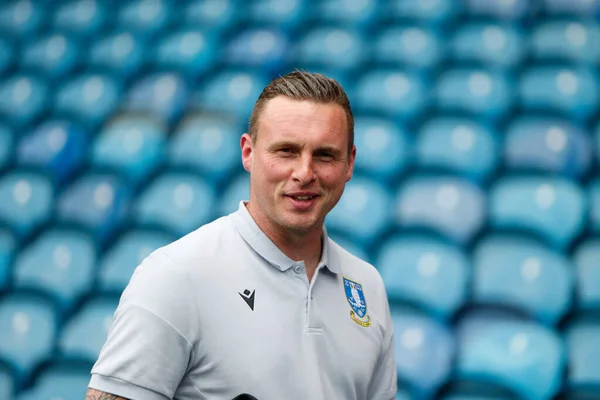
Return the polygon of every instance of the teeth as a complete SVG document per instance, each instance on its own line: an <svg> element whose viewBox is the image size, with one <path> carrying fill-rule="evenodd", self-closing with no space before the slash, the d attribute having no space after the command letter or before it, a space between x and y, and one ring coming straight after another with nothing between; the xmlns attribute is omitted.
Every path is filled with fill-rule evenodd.
<svg viewBox="0 0 600 400"><path fill-rule="evenodd" d="M315 196L293 196L294 199L301 200L308 200L313 198Z"/></svg>

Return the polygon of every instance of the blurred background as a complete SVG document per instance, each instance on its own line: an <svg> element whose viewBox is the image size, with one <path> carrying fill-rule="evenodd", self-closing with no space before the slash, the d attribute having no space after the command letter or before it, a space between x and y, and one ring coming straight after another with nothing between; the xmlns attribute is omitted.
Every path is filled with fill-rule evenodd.
<svg viewBox="0 0 600 400"><path fill-rule="evenodd" d="M600 399L600 115L598 111L600 50L600 0L49 0L0 2L0 399L82 400L92 366L106 337L119 296L139 262L153 250L234 209L248 196L248 179L240 163L239 142L256 97L271 78L298 68L325 73L339 80L348 91L356 118L357 171L339 204L326 221L331 236L379 269L387 286L394 319L400 399L478 400L483 399Z"/></svg>

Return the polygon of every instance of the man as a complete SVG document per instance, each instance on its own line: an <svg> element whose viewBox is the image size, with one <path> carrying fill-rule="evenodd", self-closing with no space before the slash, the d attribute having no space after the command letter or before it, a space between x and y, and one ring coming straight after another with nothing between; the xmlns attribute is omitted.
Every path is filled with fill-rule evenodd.
<svg viewBox="0 0 600 400"><path fill-rule="evenodd" d="M338 82L321 75L296 71L274 80L266 87L257 101L250 119L249 132L241 137L242 163L250 178L250 200L241 203L238 211L217 220L156 251L140 264L123 294L105 345L93 369L87 399L174 399L230 400L244 394L260 400L392 400L396 392L396 370L391 319L382 279L374 267L353 256L328 238L324 225L325 216L339 201L346 183L352 176L356 151L353 141L354 122L348 99Z"/></svg>

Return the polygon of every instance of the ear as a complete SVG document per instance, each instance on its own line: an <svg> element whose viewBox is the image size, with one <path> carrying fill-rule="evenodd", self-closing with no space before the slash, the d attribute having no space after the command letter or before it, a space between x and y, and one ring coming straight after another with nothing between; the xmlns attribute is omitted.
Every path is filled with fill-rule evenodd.
<svg viewBox="0 0 600 400"><path fill-rule="evenodd" d="M348 168L346 174L346 182L350 181L353 175L354 165L355 165L356 151L356 147L354 144L351 152L348 158Z"/></svg>
<svg viewBox="0 0 600 400"><path fill-rule="evenodd" d="M252 161L253 143L251 138L248 133L244 133L240 139L240 143L242 162L244 168L247 172L251 172Z"/></svg>

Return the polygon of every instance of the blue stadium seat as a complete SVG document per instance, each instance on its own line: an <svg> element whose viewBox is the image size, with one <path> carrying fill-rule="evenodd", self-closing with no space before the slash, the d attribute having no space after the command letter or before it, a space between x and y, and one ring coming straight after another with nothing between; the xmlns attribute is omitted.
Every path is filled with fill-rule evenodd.
<svg viewBox="0 0 600 400"><path fill-rule="evenodd" d="M0 229L0 292L8 285L12 272L12 266L13 260L18 251L16 239L12 233L7 229Z"/></svg>
<svg viewBox="0 0 600 400"><path fill-rule="evenodd" d="M574 283L573 267L568 259L561 254L541 245L535 241L524 237L506 235L488 237L477 244L473 256L473 271L472 302L488 305L507 306L529 314L543 324L551 326L558 322L570 308Z"/></svg>
<svg viewBox="0 0 600 400"><path fill-rule="evenodd" d="M600 2L597 0L545 0L541 2L543 7L549 14L562 15L572 15L585 16L585 17L596 14L600 11Z"/></svg>
<svg viewBox="0 0 600 400"><path fill-rule="evenodd" d="M589 210L590 226L591 232L596 233L594 234L600 233L600 179L598 177L590 183L587 190L589 199Z"/></svg>
<svg viewBox="0 0 600 400"><path fill-rule="evenodd" d="M94 297L84 303L69 319L62 328L58 342L59 351L62 357L71 360L82 360L92 363L96 361L103 345L106 340L109 329L113 321L113 315L117 307L119 298L117 297Z"/></svg>
<svg viewBox="0 0 600 400"><path fill-rule="evenodd" d="M368 175L378 180L393 180L406 170L410 164L412 156L412 141L406 130L389 119L357 115L355 115L355 143L358 155L355 162L355 171ZM385 158L386 162L382 162Z"/></svg>
<svg viewBox="0 0 600 400"><path fill-rule="evenodd" d="M154 63L157 68L163 70L170 70L180 72L190 77L195 77L206 73L218 61L221 44L217 41L218 37L209 32L196 28L191 27L187 28L182 28L161 36L158 40L155 51L154 58Z"/></svg>
<svg viewBox="0 0 600 400"><path fill-rule="evenodd" d="M71 310L79 299L92 289L95 276L96 251L94 241L89 237L79 232L55 228L44 231L35 240L26 247L20 250L14 262L13 283L17 289L39 290L53 297L62 310Z"/></svg>
<svg viewBox="0 0 600 400"><path fill-rule="evenodd" d="M191 108L196 110L212 113L216 112L220 113L231 114L243 120L247 120L250 115L255 102L258 98L264 87L269 83L270 79L266 76L259 72L254 72L250 70L241 70L227 69L209 78L201 88L197 91L191 104Z"/></svg>
<svg viewBox="0 0 600 400"><path fill-rule="evenodd" d="M427 100L427 83L420 74L394 69L384 69L374 68L367 71L357 80L353 104L357 112L373 113L410 120L419 116L425 107Z"/></svg>
<svg viewBox="0 0 600 400"><path fill-rule="evenodd" d="M481 227L484 221L486 210L486 204L485 195L481 189L468 181L455 177L433 176L417 176L400 184L396 198L396 221L401 228L408 228L425 229L441 235L458 243L464 244L471 240Z"/></svg>
<svg viewBox="0 0 600 400"><path fill-rule="evenodd" d="M6 125L0 123L0 172L1 172L10 165L13 160L15 137L12 129L11 129Z"/></svg>
<svg viewBox="0 0 600 400"><path fill-rule="evenodd" d="M17 148L17 159L18 165L42 168L46 174L50 174L57 183L62 183L73 175L83 164L85 160L88 141L88 134L80 125L66 120L54 120L48 119L42 124L35 127L33 131L22 137Z"/></svg>
<svg viewBox="0 0 600 400"><path fill-rule="evenodd" d="M566 382L568 388L573 391L580 389L596 389L595 396L586 398L594 398L600 395L600 343L598 339L600 336L600 322L594 319L582 319L573 320L566 329L564 334L566 347L568 352L569 366Z"/></svg>
<svg viewBox="0 0 600 400"><path fill-rule="evenodd" d="M355 256L363 260L368 262L372 262L371 256L365 247L361 246L357 241L349 238L348 235L339 231L334 231L332 232L328 232L328 237L336 243Z"/></svg>
<svg viewBox="0 0 600 400"><path fill-rule="evenodd" d="M117 25L122 28L126 29L130 29L140 35L145 35L149 36L158 32L165 28L170 21L171 14L176 8L170 6L168 0L132 0L119 7L117 13Z"/></svg>
<svg viewBox="0 0 600 400"><path fill-rule="evenodd" d="M225 49L224 60L231 65L236 66L244 66L255 67L270 71L273 73L279 72L287 60L288 51L290 44L287 36L277 29L256 28L242 31L235 35L230 41Z"/></svg>
<svg viewBox="0 0 600 400"><path fill-rule="evenodd" d="M477 17L490 18L509 21L514 20L519 20L529 15L532 8L535 3L527 1L513 0L465 0L464 5L466 13L469 17Z"/></svg>
<svg viewBox="0 0 600 400"><path fill-rule="evenodd" d="M494 172L500 163L499 150L500 145L497 133L488 126L469 118L449 117L434 117L422 125L418 133L416 147L416 162L418 167L425 170L438 171L449 171L477 181L485 180Z"/></svg>
<svg viewBox="0 0 600 400"><path fill-rule="evenodd" d="M470 314L460 320L457 328L458 348L458 355L454 373L458 380L477 382L485 385L487 390L493 391L494 388L503 388L509 390L522 399L534 400L551 399L561 386L561 378L565 361L565 354L561 340L556 332L533 322L504 317Z"/></svg>
<svg viewBox="0 0 600 400"><path fill-rule="evenodd" d="M219 215L227 215L238 210L240 202L243 200L249 200L250 181L248 172L242 171L242 172L228 182L230 183L224 188L222 195L221 193L218 209Z"/></svg>
<svg viewBox="0 0 600 400"><path fill-rule="evenodd" d="M573 262L575 266L575 272L577 280L576 291L576 299L575 306L577 310L590 311L600 311L600 263L597 261L600 260L600 238L590 238L580 244L576 249L573 255Z"/></svg>
<svg viewBox="0 0 600 400"><path fill-rule="evenodd" d="M46 107L48 102L49 93L47 84L39 78L32 75L18 73L0 81L0 116L15 125L24 125L29 123L39 117Z"/></svg>
<svg viewBox="0 0 600 400"><path fill-rule="evenodd" d="M558 178L542 177L514 176L498 180L491 189L489 202L490 224L492 228L503 230L516 230L532 234L546 241L551 245L564 250L584 227L585 221L586 202L580 187L573 182Z"/></svg>
<svg viewBox="0 0 600 400"><path fill-rule="evenodd" d="M318 26L306 31L298 40L293 52L293 57L294 63L304 68L309 68L322 67L333 68L345 71L355 70L363 64L367 59L368 51L364 38L359 32L349 27L325 26Z"/></svg>
<svg viewBox="0 0 600 400"><path fill-rule="evenodd" d="M109 14L108 8L112 5L101 0L74 0L62 2L57 10L54 12L53 25L55 29L60 30L68 31L84 37L89 37L98 33L107 25Z"/></svg>
<svg viewBox="0 0 600 400"><path fill-rule="evenodd" d="M598 86L598 76L593 70L582 67L575 68L569 67L561 68L549 66L538 66L525 69L521 76L519 88L522 107L529 111L539 111L559 113L578 119L585 119L595 112L599 97Z"/></svg>
<svg viewBox="0 0 600 400"><path fill-rule="evenodd" d="M87 65L91 68L101 70L105 70L112 73L118 77L129 77L135 74L144 64L147 61L146 44L144 40L129 30L121 30L105 35L98 35L97 41L93 42L89 44L90 48L86 61Z"/></svg>
<svg viewBox="0 0 600 400"><path fill-rule="evenodd" d="M233 28L243 20L247 14L246 6L248 2L237 0L190 0L181 8L183 21L187 24L193 26L199 26L210 30L218 34L222 34ZM278 4L286 3L278 0ZM257 2L262 4L267 2Z"/></svg>
<svg viewBox="0 0 600 400"><path fill-rule="evenodd" d="M375 35L373 47L373 57L379 64L394 65L406 65L418 68L432 68L436 67L444 55L445 49L441 42L440 34L435 30L419 26L392 25Z"/></svg>
<svg viewBox="0 0 600 400"><path fill-rule="evenodd" d="M396 235L386 240L379 249L375 265L379 269L386 287L390 302L399 302L418 307L430 315L440 319L450 319L465 301L467 294L467 284L470 279L470 263L461 249L445 242L422 235Z"/></svg>
<svg viewBox="0 0 600 400"><path fill-rule="evenodd" d="M248 6L249 19L254 26L276 26L284 32L289 32L306 22L310 15L310 3L302 0L265 0L257 2L251 2Z"/></svg>
<svg viewBox="0 0 600 400"><path fill-rule="evenodd" d="M97 240L103 242L122 224L127 214L130 197L130 188L113 175L92 173L81 176L62 193L58 201L57 212L59 221L81 227L91 232Z"/></svg>
<svg viewBox="0 0 600 400"><path fill-rule="evenodd" d="M505 139L504 159L506 169L520 171L546 172L552 174L559 174L571 178L578 178L587 173L592 161L591 139L588 134L576 125L566 120L554 118L522 117L512 122L507 129Z"/></svg>
<svg viewBox="0 0 600 400"><path fill-rule="evenodd" d="M86 73L72 78L58 88L54 103L55 111L62 116L71 117L79 119L87 125L95 126L104 122L107 116L111 114L120 101L121 89L117 81L110 76L103 74Z"/></svg>
<svg viewBox="0 0 600 400"><path fill-rule="evenodd" d="M167 229L178 237L187 234L213 219L216 198L215 189L196 174L173 172L167 171L152 181L137 200L134 209L137 223L146 226L156 226Z"/></svg>
<svg viewBox="0 0 600 400"><path fill-rule="evenodd" d="M351 239L366 247L388 228L391 222L389 216L393 210L393 200L387 187L375 180L368 177L355 174L346 186L342 198L336 206L327 217L327 229L344 231Z"/></svg>
<svg viewBox="0 0 600 400"><path fill-rule="evenodd" d="M17 170L14 170L0 177L0 221L7 223L10 228L16 233L19 238L23 238L30 234L42 224L49 220L53 211L54 195L54 188L50 180L46 177L37 173Z"/></svg>
<svg viewBox="0 0 600 400"><path fill-rule="evenodd" d="M457 29L454 33L449 46L452 50L452 56L454 60L465 63L480 63L488 65L495 65L503 67L511 67L520 63L525 55L525 49L524 44L526 40L523 34L514 26L495 23L467 23Z"/></svg>
<svg viewBox="0 0 600 400"><path fill-rule="evenodd" d="M394 400L412 400L412 397L409 392L401 388L399 388L397 392Z"/></svg>
<svg viewBox="0 0 600 400"><path fill-rule="evenodd" d="M436 87L437 107L446 112L461 112L489 119L494 119L504 116L511 107L513 90L509 79L500 72L478 68L457 68L448 70L441 75Z"/></svg>
<svg viewBox="0 0 600 400"><path fill-rule="evenodd" d="M4 327L0 331L0 358L4 359L15 368L17 374L16 378L18 387L27 379L34 368L41 362L46 360L51 356L58 327L58 318L56 312L51 303L42 298L26 294L14 293L0 297L0 326Z"/></svg>
<svg viewBox="0 0 600 400"><path fill-rule="evenodd" d="M415 398L420 399L432 398L436 391L450 375L452 367L452 362L455 352L455 346L452 332L447 326L428 316L418 313L393 310L392 317L394 333L396 366L400 382L407 384L416 394Z"/></svg>
<svg viewBox="0 0 600 400"><path fill-rule="evenodd" d="M340 25L354 26L361 28L368 28L374 25L378 20L381 12L381 8L378 3L373 1L345 0L321 0L317 5L315 12L317 20L322 23L328 23Z"/></svg>
<svg viewBox="0 0 600 400"><path fill-rule="evenodd" d="M8 71L18 58L16 55L16 44L13 38L9 36L5 36L0 34L0 73L4 73Z"/></svg>
<svg viewBox="0 0 600 400"><path fill-rule="evenodd" d="M0 364L0 398L10 400L13 398L13 394L16 390L16 386L13 375L11 371L7 366Z"/></svg>
<svg viewBox="0 0 600 400"><path fill-rule="evenodd" d="M135 229L120 236L116 242L107 250L100 261L99 265L98 282L100 290L104 292L115 292L120 293L124 290L130 279L136 267L153 251L173 241L176 237L160 231Z"/></svg>
<svg viewBox="0 0 600 400"><path fill-rule="evenodd" d="M45 7L41 6L32 0L16 0L4 5L0 10L0 30L16 37L26 38L38 32L44 20L46 11Z"/></svg>
<svg viewBox="0 0 600 400"><path fill-rule="evenodd" d="M164 161L167 146L166 129L159 121L148 115L134 115L121 115L107 123L98 136L91 151L91 163L93 167L100 169L107 169L115 172L135 185L138 185L149 177Z"/></svg>
<svg viewBox="0 0 600 400"><path fill-rule="evenodd" d="M407 20L413 22L432 24L444 24L449 22L455 17L459 10L459 4L452 0L427 0L416 2L412 0L390 0L386 5L382 13L387 18L400 21Z"/></svg>
<svg viewBox="0 0 600 400"><path fill-rule="evenodd" d="M130 112L136 112L152 114L157 116L170 123L179 117L186 107L188 98L188 86L180 74L172 72L163 72L159 73L153 73L137 80L129 90L126 101L124 105L124 109Z"/></svg>
<svg viewBox="0 0 600 400"><path fill-rule="evenodd" d="M89 370L82 368L73 368L56 366L46 367L45 369L36 376L34 385L23 391L16 397L16 400L78 400L85 397L90 378Z"/></svg>
<svg viewBox="0 0 600 400"><path fill-rule="evenodd" d="M578 62L593 64L600 58L600 46L596 45L600 42L600 28L598 24L573 20L569 21L555 20L557 21L550 20L539 23L534 29L531 36L533 54L538 60Z"/></svg>
<svg viewBox="0 0 600 400"><path fill-rule="evenodd" d="M40 37L26 44L23 50L20 60L20 64L22 68L44 74L53 79L63 76L73 70L82 59L82 55L79 50L78 45L72 37L61 33L56 32L51 34Z"/></svg>
<svg viewBox="0 0 600 400"><path fill-rule="evenodd" d="M189 114L176 129L169 143L169 165L176 167L191 167L212 181L218 183L227 178L233 173L241 169L239 140L244 127L235 119L205 114Z"/></svg>

